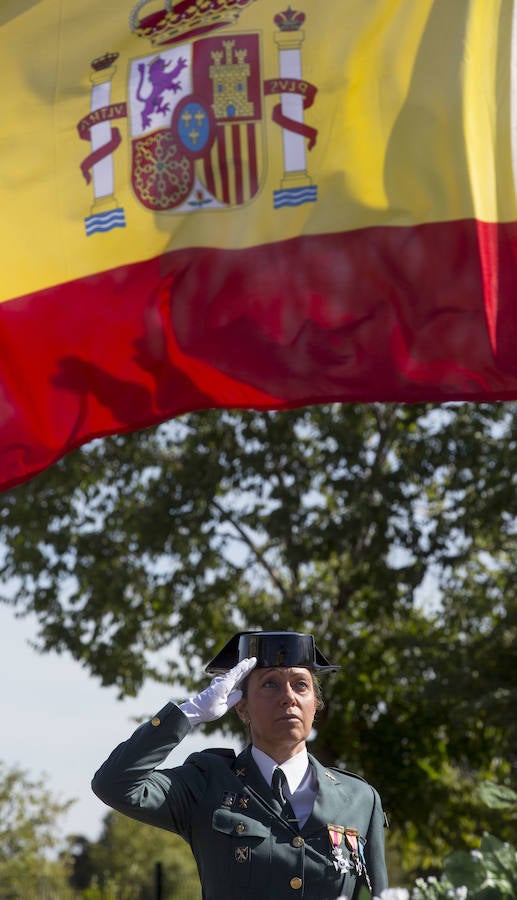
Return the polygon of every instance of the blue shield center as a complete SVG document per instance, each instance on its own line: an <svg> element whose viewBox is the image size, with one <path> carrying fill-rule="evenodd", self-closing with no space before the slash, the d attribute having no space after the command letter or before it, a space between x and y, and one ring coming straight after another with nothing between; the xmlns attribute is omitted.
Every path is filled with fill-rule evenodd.
<svg viewBox="0 0 517 900"><path fill-rule="evenodd" d="M178 118L177 125L178 136L185 149L195 154L201 153L209 140L210 136L210 119L207 111L198 101L191 101L184 105Z"/></svg>

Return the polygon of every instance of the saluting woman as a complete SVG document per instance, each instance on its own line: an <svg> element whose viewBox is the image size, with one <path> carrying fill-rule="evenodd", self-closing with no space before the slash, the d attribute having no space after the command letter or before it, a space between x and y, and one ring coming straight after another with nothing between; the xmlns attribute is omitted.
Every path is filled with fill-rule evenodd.
<svg viewBox="0 0 517 900"><path fill-rule="evenodd" d="M304 897L308 900L332 900L343 896L353 900L365 884L376 897L387 887L383 834L384 816L377 791L357 775L322 766L305 748L321 698L316 674L334 670L315 645L312 635L282 632L246 632L237 634L206 668L216 676L206 690L179 706L169 703L115 750L94 776L92 786L99 799L126 815L181 835L190 845L198 866L204 900L288 900ZM233 705L250 730L251 744L237 756L229 750L209 750L191 755L184 764L173 768L158 768L195 724L220 719Z"/></svg>

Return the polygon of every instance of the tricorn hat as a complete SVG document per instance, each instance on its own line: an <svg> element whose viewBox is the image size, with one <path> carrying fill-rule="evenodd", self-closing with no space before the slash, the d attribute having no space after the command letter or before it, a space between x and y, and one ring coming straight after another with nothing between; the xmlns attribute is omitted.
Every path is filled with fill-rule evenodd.
<svg viewBox="0 0 517 900"><path fill-rule="evenodd" d="M221 674L227 672L241 661L250 657L257 657L257 668L284 667L301 667L310 669L318 673L335 671L341 667L330 664L316 646L313 635L309 634L288 632L261 632L240 632L233 636L217 655L206 665L206 671L211 674Z"/></svg>

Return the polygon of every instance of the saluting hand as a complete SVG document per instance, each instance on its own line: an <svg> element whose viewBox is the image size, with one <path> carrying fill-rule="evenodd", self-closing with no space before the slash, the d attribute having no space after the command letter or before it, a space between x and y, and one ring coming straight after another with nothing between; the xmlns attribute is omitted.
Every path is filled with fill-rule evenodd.
<svg viewBox="0 0 517 900"><path fill-rule="evenodd" d="M243 660L226 673L215 677L206 689L194 697L182 703L179 707L188 718L192 725L215 720L221 717L241 699L242 691L238 689L239 683L252 671L257 661L256 657L252 657Z"/></svg>

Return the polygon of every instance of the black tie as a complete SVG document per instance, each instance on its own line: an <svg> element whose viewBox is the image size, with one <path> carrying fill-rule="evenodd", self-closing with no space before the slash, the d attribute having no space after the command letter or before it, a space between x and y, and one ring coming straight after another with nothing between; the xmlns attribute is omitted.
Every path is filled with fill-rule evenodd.
<svg viewBox="0 0 517 900"><path fill-rule="evenodd" d="M297 821L290 803L285 795L286 777L282 769L278 767L273 770L271 787L274 798L280 806L282 816L293 823Z"/></svg>

